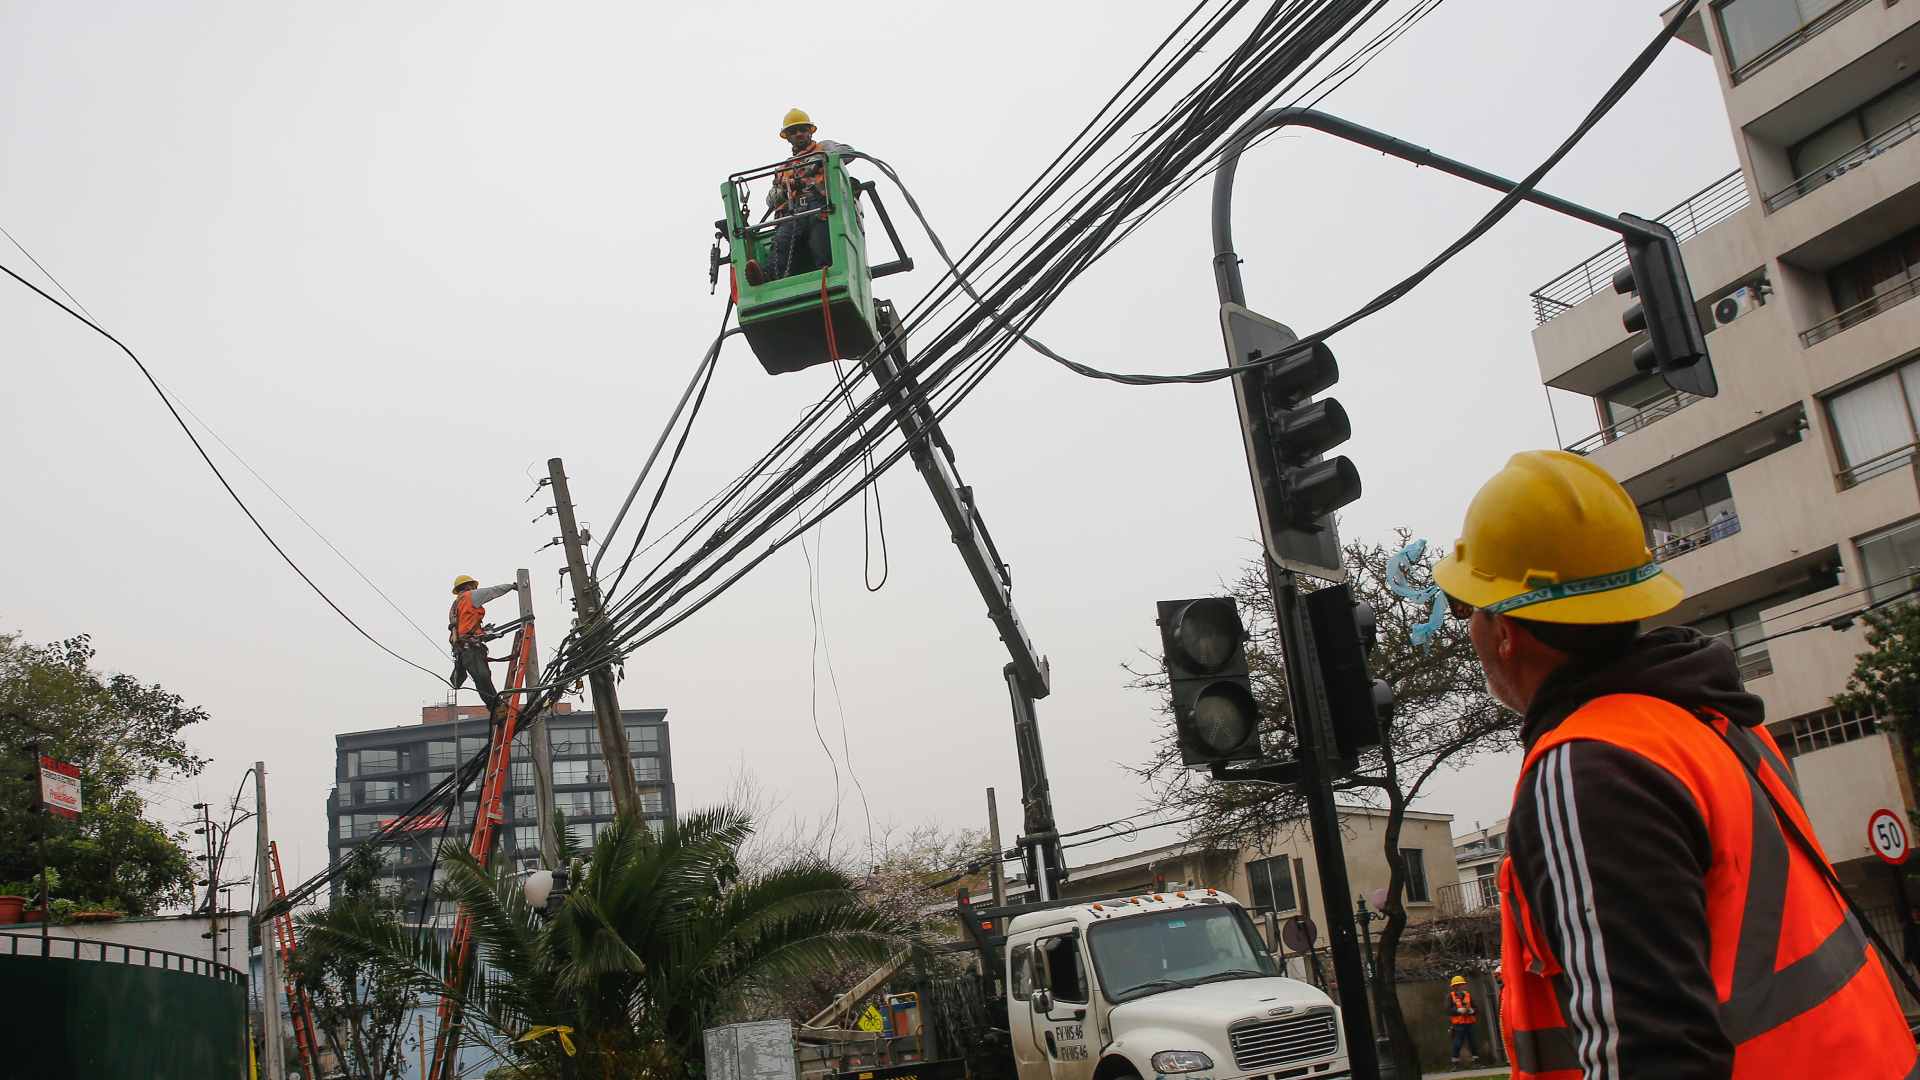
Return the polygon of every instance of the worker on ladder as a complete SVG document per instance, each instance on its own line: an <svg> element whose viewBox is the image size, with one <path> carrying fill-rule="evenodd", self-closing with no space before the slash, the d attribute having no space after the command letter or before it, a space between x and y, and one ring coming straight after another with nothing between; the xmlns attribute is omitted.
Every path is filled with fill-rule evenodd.
<svg viewBox="0 0 1920 1080"><path fill-rule="evenodd" d="M830 236L823 216L805 216L807 211L826 207L824 162L810 159L825 153L851 150L846 144L814 139L816 128L805 111L795 107L787 112L779 136L788 142L793 152L787 166L775 175L767 197L767 209L788 215L777 225L769 252L770 265L763 270L754 259L746 263L748 283L754 285L831 265Z"/></svg>
<svg viewBox="0 0 1920 1080"><path fill-rule="evenodd" d="M473 577L463 574L454 578L452 590L455 598L450 609L448 626L455 667L450 682L456 692L469 676L477 692L488 708L490 723L499 724L501 697L495 688L490 671L486 643L490 636L485 620L485 602L517 590L515 583L481 588Z"/></svg>

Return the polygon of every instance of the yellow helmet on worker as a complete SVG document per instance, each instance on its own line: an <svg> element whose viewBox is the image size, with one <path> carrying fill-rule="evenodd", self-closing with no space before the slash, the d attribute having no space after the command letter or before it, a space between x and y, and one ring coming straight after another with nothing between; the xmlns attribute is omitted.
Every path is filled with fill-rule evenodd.
<svg viewBox="0 0 1920 1080"><path fill-rule="evenodd" d="M806 111L796 107L789 110L784 117L783 124L779 134L783 138L787 137L795 128L804 126L810 130L817 130Z"/></svg>
<svg viewBox="0 0 1920 1080"><path fill-rule="evenodd" d="M477 585L477 580L469 575L462 574L455 577L452 586L452 592L457 595L464 586L473 585Z"/></svg>
<svg viewBox="0 0 1920 1080"><path fill-rule="evenodd" d="M1450 986L1463 986L1467 984L1467 980L1464 976L1454 975L1450 981Z"/></svg>
<svg viewBox="0 0 1920 1080"><path fill-rule="evenodd" d="M1627 623L1653 617L1674 608L1684 597L1684 589L1653 560L1637 505L1617 481L1585 457L1558 450L1520 452L1482 486L1470 504L1460 539L1433 571L1434 581L1451 598L1477 609L1539 622L1584 625Z"/></svg>

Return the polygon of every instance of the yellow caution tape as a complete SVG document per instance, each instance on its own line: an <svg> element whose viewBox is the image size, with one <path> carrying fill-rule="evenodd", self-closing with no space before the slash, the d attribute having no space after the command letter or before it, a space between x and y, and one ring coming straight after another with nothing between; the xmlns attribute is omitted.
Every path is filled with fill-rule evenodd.
<svg viewBox="0 0 1920 1080"><path fill-rule="evenodd" d="M569 1056L575 1056L576 1050L571 1034L575 1028L564 1025L538 1025L530 1028L518 1038L515 1042L529 1042L550 1034L557 1035L564 1051Z"/></svg>

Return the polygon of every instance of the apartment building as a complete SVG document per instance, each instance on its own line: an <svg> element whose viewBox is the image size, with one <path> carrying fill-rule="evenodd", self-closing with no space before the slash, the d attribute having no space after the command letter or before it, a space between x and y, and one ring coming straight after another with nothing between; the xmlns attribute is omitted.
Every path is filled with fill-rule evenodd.
<svg viewBox="0 0 1920 1080"><path fill-rule="evenodd" d="M1460 887L1460 901L1461 913L1498 910L1497 876L1499 867L1506 855L1506 838L1508 819L1503 818L1490 825L1453 837L1454 860Z"/></svg>
<svg viewBox="0 0 1920 1080"><path fill-rule="evenodd" d="M1771 729L1792 758L1821 842L1871 906L1895 905L1892 876L1880 871L1866 844L1870 812L1914 805L1907 778L1877 718L1834 709L1865 639L1859 622L1832 629L1822 624L1870 603L1900 599L1920 584L1920 301L1920 219L1920 79L1920 3L1913 0L1714 0L1688 17L1680 39L1713 57L1740 165L1660 217L1678 234L1721 387L1718 397L1698 400L1636 373L1621 315L1628 302L1609 287L1626 258L1616 243L1533 291L1535 355L1546 386L1590 398L1593 413L1583 430L1566 430L1566 409L1555 418L1568 449L1588 456L1620 480L1641 507L1654 556L1687 588L1687 601L1662 622L1691 624L1733 645L1749 688L1765 698Z"/></svg>
<svg viewBox="0 0 1920 1080"><path fill-rule="evenodd" d="M328 798L330 860L336 862L403 814L417 799L487 744L489 727L484 706L424 706L419 723L336 735L336 784ZM594 715L560 701L541 725L552 746L555 801L569 830L581 845L589 844L614 820L613 798ZM400 843L383 845L381 887L407 898L425 896L436 846L444 837L466 838L477 809L477 782L452 817L433 815L421 818ZM645 818L654 827L675 813L668 726L663 708L621 711ZM523 731L514 739L507 792L509 821L502 832L504 853L521 865L534 865L540 857L530 733Z"/></svg>

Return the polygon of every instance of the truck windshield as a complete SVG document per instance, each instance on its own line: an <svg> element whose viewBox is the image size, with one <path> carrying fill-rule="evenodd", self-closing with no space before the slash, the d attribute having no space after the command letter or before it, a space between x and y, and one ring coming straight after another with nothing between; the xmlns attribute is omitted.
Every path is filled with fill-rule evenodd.
<svg viewBox="0 0 1920 1080"><path fill-rule="evenodd" d="M1099 922L1089 928L1088 941L1099 982L1108 999L1116 1002L1160 991L1233 978L1273 976L1278 974L1270 954L1260 944L1243 910L1223 905L1190 907Z"/></svg>

